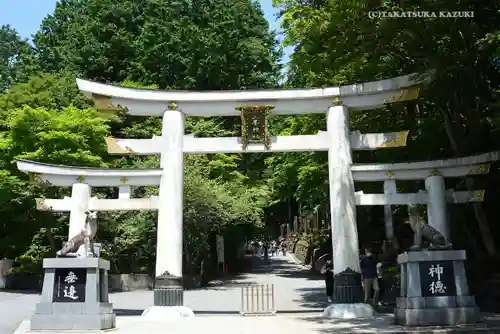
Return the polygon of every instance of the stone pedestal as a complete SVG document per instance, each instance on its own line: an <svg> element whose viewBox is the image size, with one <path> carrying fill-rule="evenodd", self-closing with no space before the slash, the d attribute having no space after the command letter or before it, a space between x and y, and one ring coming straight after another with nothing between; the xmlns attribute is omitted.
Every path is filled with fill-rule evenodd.
<svg viewBox="0 0 500 334"><path fill-rule="evenodd" d="M171 275L163 275L155 278L154 287L154 306L150 307L143 311L142 316L143 320L154 321L173 319L181 317L194 317L194 312L183 305L183 285L182 278Z"/></svg>
<svg viewBox="0 0 500 334"><path fill-rule="evenodd" d="M31 317L31 330L102 330L114 328L116 316L113 312L113 307L109 301L107 272L110 266L109 261L99 258L49 258L42 261L45 272L41 300L36 306L35 314Z"/></svg>
<svg viewBox="0 0 500 334"><path fill-rule="evenodd" d="M364 299L364 295L362 286L361 281L361 277L360 273L354 271L349 268L348 269L338 274L334 275L334 290L332 298L335 303L340 304L350 304L363 303Z"/></svg>
<svg viewBox="0 0 500 334"><path fill-rule="evenodd" d="M453 250L431 251L425 251L406 252L398 256L398 263L401 267L401 295L396 301L395 318L397 324L409 326L429 326L470 324L478 322L480 317L479 310L475 303L475 298L470 296L467 281L464 265L466 254L464 250Z"/></svg>
<svg viewBox="0 0 500 334"><path fill-rule="evenodd" d="M167 275L163 275L165 276L156 277L154 284L154 306L183 306L183 291L182 278Z"/></svg>

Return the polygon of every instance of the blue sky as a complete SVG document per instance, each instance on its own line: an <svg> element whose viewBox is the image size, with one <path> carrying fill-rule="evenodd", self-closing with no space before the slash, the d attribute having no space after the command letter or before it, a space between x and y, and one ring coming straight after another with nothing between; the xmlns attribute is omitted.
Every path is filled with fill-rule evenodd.
<svg viewBox="0 0 500 334"><path fill-rule="evenodd" d="M15 28L20 34L24 38L30 39L33 34L38 30L40 24L45 16L52 13L55 7L57 0L0 0L0 25L8 24ZM261 5L265 14L266 19L269 21L271 29L279 31L279 23L275 17L277 10L272 7L272 0L260 0ZM287 62L290 51L288 49L283 60L284 64Z"/></svg>

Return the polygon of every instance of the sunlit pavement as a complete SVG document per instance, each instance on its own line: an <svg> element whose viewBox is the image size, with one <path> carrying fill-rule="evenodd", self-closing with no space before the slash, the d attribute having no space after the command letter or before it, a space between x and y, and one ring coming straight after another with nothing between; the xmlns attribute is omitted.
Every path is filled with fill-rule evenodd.
<svg viewBox="0 0 500 334"><path fill-rule="evenodd" d="M430 328L411 330L393 325L392 315L382 315L374 319L344 320L333 320L320 317L321 312L325 306L324 283L321 277L294 263L291 257L277 256L270 259L270 265L259 259L254 260L255 266L252 272L235 278L213 282L210 287L185 292L185 305L194 310L197 316L193 318L184 318L176 320L153 322L146 322L139 316L144 309L152 305L153 296L151 291L138 291L110 294L117 316L117 329L112 333L146 333L150 334L161 333L177 334L206 333L229 334L264 333L282 334L337 333L441 333L452 332L442 328ZM241 287L247 284L257 284L273 284L275 289L276 316L244 317L239 315ZM22 319L29 318L38 299L38 295L25 295L0 293L0 313L2 326L7 319L5 327L0 326L0 334L11 334ZM489 317L490 329L483 325L472 327L453 328L454 332L461 331L470 333L480 331L500 333L500 329L492 331L491 326L496 324L500 325L499 317ZM29 320L24 320L15 333L23 333L29 329ZM7 311L7 317L4 317L3 311ZM75 334L80 332L70 331Z"/></svg>
<svg viewBox="0 0 500 334"><path fill-rule="evenodd" d="M202 289L185 291L184 298L185 305L197 313L210 314L224 314L239 313L241 300L241 287L250 284L273 284L275 293L275 308L281 312L321 312L326 305L326 297L324 291L324 282L321 277L308 271L297 265L287 256L274 256L269 265L262 260L254 258L254 269L251 273L247 273L231 279L212 282L210 286ZM117 312L134 313L134 310L143 310L152 305L153 295L151 291L133 291L112 294L110 298Z"/></svg>
<svg viewBox="0 0 500 334"><path fill-rule="evenodd" d="M262 260L255 258L255 271L230 279L212 282L210 286L202 289L185 291L185 305L194 310L198 315L205 314L238 314L240 309L240 303L241 287L246 284L275 284L275 298L276 308L281 311L293 312L312 311L320 311L325 307L323 290L324 286L323 280L319 276L312 275L301 267L294 264L289 256L277 256L272 258L270 266ZM0 334L12 334L23 320L31 316L39 299L39 294L17 293L3 290L0 294ZM153 301L153 291L132 291L130 292L114 293L110 294L110 299L113 304L119 319L123 316L136 316L141 314L143 310L152 305Z"/></svg>
<svg viewBox="0 0 500 334"><path fill-rule="evenodd" d="M0 291L0 334L12 334L16 329L21 321L32 314L35 309L35 305L39 300L39 294L34 294L5 291Z"/></svg>

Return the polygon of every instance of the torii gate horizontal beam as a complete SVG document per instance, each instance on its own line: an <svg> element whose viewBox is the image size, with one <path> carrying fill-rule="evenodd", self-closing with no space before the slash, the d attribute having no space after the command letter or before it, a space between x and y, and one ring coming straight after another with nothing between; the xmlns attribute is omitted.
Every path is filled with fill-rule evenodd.
<svg viewBox="0 0 500 334"><path fill-rule="evenodd" d="M489 162L500 160L500 150L479 155L453 159L391 164L353 164L352 169L354 181L360 182L369 181L408 180L423 180L432 175L441 175L446 178L455 177L462 177L468 175L483 175L488 173L490 166ZM34 161L19 159L16 164L19 170L26 173L30 173L34 182L47 182L54 186L70 186L75 183L86 183L93 187L139 186L150 185L159 185L162 173L162 169L120 169L92 168L47 164Z"/></svg>
<svg viewBox="0 0 500 334"><path fill-rule="evenodd" d="M307 135L277 136L271 137L271 145L269 149L265 148L264 144L249 144L245 151L242 147L241 137L196 138L192 135L185 135L183 139L183 147L184 153L234 153L281 152L322 151L327 151L329 146L329 140L327 131L320 131L315 135ZM385 133L380 133L362 134L358 131L351 133L351 148L354 150L372 150L383 148L401 147L406 146L407 138L409 131L405 131ZM151 139L121 139L109 137L105 139L108 147L108 153L120 155L142 155L161 154L163 145L162 137L154 137Z"/></svg>
<svg viewBox="0 0 500 334"><path fill-rule="evenodd" d="M99 199L95 197L90 198L88 209L92 211L122 211L145 210L158 210L159 205L158 196L153 196L149 198L111 199ZM63 199L48 199L36 198L36 204L37 210L45 211L68 212L71 210L71 204L73 199L70 197L66 197Z"/></svg>
<svg viewBox="0 0 500 334"><path fill-rule="evenodd" d="M158 196L153 196L149 198L100 199L92 197L89 202L89 210L94 211L121 211L144 210L157 210L159 206ZM418 204L428 204L428 194L424 191L416 193L386 194L365 194L362 192L356 192L356 204L361 206L378 205L395 205ZM70 196L63 199L44 199L40 198L36 199L36 204L37 210L46 211L65 212L69 212L72 206L71 204L73 199ZM484 198L484 190L472 191L457 191L449 190L446 195L447 201L453 203L482 202Z"/></svg>
<svg viewBox="0 0 500 334"><path fill-rule="evenodd" d="M428 204L429 200L428 192L423 191L412 193L380 194L366 194L361 191L355 193L356 199L356 204L362 206L387 205L397 205L420 204ZM472 202L482 202L484 199L485 190L467 191L460 191L448 190L446 193L446 198L447 202L456 204Z"/></svg>
<svg viewBox="0 0 500 334"><path fill-rule="evenodd" d="M162 116L170 105L175 105L175 109L181 110L185 115L206 117L217 116L237 116L241 113L236 109L242 106L269 105L273 106L272 114L279 115L325 113L335 99L340 99L345 106L352 110L369 110L381 108L388 104L416 99L419 95L420 85L424 85L430 81L433 71L417 75L413 74L390 79L338 87L303 89L246 90L242 91L173 91L138 89L114 86L80 79L76 80L79 88L83 93L93 99L98 109L104 111L126 111L129 115L144 116Z"/></svg>

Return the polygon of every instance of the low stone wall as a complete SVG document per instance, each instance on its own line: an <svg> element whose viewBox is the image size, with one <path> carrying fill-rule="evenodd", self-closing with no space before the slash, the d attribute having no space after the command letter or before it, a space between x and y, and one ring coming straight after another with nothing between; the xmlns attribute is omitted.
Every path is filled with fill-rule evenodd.
<svg viewBox="0 0 500 334"><path fill-rule="evenodd" d="M188 290L193 289L198 289L202 287L202 280L201 275L193 276L187 276L187 275L183 277L183 281L184 289Z"/></svg>
<svg viewBox="0 0 500 334"><path fill-rule="evenodd" d="M306 241L302 240L299 240L296 244L293 251L296 258L299 262L303 264L306 262L307 258L309 245Z"/></svg>
<svg viewBox="0 0 500 334"><path fill-rule="evenodd" d="M323 255L320 251L320 248L315 248L312 252L311 265L311 269L320 273L321 267L316 265L319 258Z"/></svg>
<svg viewBox="0 0 500 334"><path fill-rule="evenodd" d="M7 281L6 283L8 273L12 267L13 263L13 261L9 259L5 259L5 258L1 260L0 261L0 289L3 289L7 287Z"/></svg>
<svg viewBox="0 0 500 334"><path fill-rule="evenodd" d="M146 274L108 274L108 286L110 292L121 292L139 290L152 290L153 286L153 278ZM15 290L36 291L40 291L43 283L43 274L33 273L12 273L3 277L4 285L0 287L1 289ZM201 287L201 277L199 276L191 277L186 275L183 279L185 289L196 289Z"/></svg>
<svg viewBox="0 0 500 334"><path fill-rule="evenodd" d="M152 290L154 282L153 278L147 274L108 274L108 284L110 292L121 292L139 290ZM187 275L183 277L183 285L186 290L193 289L201 288L201 276L187 276Z"/></svg>
<svg viewBox="0 0 500 334"><path fill-rule="evenodd" d="M5 278L5 282L4 289L15 290L40 291L42 287L43 281L43 274L35 273L9 273Z"/></svg>
<svg viewBox="0 0 500 334"><path fill-rule="evenodd" d="M152 289L153 285L153 280L149 275L145 274L108 274L108 286L110 292L119 292L139 290L147 290Z"/></svg>

